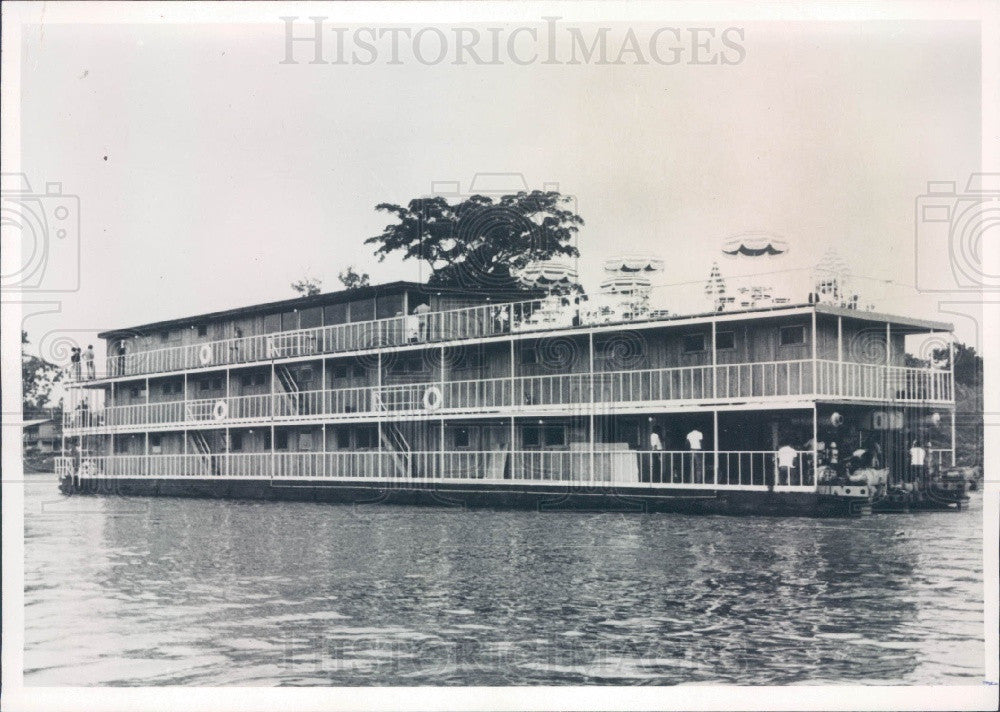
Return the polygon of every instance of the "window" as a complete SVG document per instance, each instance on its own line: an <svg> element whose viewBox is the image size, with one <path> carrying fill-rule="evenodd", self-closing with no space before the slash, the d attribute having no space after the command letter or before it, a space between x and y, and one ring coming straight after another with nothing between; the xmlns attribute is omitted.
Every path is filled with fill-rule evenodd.
<svg viewBox="0 0 1000 712"><path fill-rule="evenodd" d="M394 363L390 366L390 371L395 374L416 373L420 373L426 370L423 359L419 357L406 357Z"/></svg>
<svg viewBox="0 0 1000 712"><path fill-rule="evenodd" d="M350 305L350 322L369 321L374 319L375 307L373 299L353 302Z"/></svg>
<svg viewBox="0 0 1000 712"><path fill-rule="evenodd" d="M470 443L470 435L469 428L465 427L456 428L455 435L455 447L460 447L462 448L469 447Z"/></svg>
<svg viewBox="0 0 1000 712"><path fill-rule="evenodd" d="M300 318L299 327L303 329L318 327L322 325L322 311L320 307L311 307L300 311Z"/></svg>
<svg viewBox="0 0 1000 712"><path fill-rule="evenodd" d="M716 348L719 350L727 350L735 348L735 332L731 331L720 331L716 333Z"/></svg>
<svg viewBox="0 0 1000 712"><path fill-rule="evenodd" d="M253 385L261 386L266 384L266 375L262 372L258 372L253 375Z"/></svg>
<svg viewBox="0 0 1000 712"><path fill-rule="evenodd" d="M340 427L335 430L336 447L339 449L348 449L350 446L350 432L348 428L344 427Z"/></svg>
<svg viewBox="0 0 1000 712"><path fill-rule="evenodd" d="M347 311L346 304L333 304L323 307L323 323L326 325L333 325L347 323Z"/></svg>
<svg viewBox="0 0 1000 712"><path fill-rule="evenodd" d="M367 374L365 367L360 365L355 365L353 368L353 376L356 378L366 378Z"/></svg>
<svg viewBox="0 0 1000 712"><path fill-rule="evenodd" d="M162 436L159 434L150 434L150 442L151 454L161 454L162 450Z"/></svg>
<svg viewBox="0 0 1000 712"><path fill-rule="evenodd" d="M310 432L301 432L298 436L298 451L311 451L313 448L313 434Z"/></svg>
<svg viewBox="0 0 1000 712"><path fill-rule="evenodd" d="M171 332L168 330L164 330L160 332L160 340L165 342L170 340Z"/></svg>
<svg viewBox="0 0 1000 712"><path fill-rule="evenodd" d="M204 391L209 390L210 386L210 380L206 378L199 381L199 390Z"/></svg>
<svg viewBox="0 0 1000 712"><path fill-rule="evenodd" d="M230 450L234 452L238 452L243 450L243 437L242 433L237 433L235 432L230 434Z"/></svg>
<svg viewBox="0 0 1000 712"><path fill-rule="evenodd" d="M203 337L207 336L208 329L207 325L202 324L197 326L197 333L199 337Z"/></svg>
<svg viewBox="0 0 1000 712"><path fill-rule="evenodd" d="M531 346L523 346L521 350L521 358L520 363L523 365L533 365L538 363L538 357L536 349Z"/></svg>
<svg viewBox="0 0 1000 712"><path fill-rule="evenodd" d="M283 331L295 330L299 328L299 313L296 311L291 311L289 312L285 312L280 315L280 330Z"/></svg>
<svg viewBox="0 0 1000 712"><path fill-rule="evenodd" d="M683 351L686 353L697 353L705 351L705 336L702 332L697 334L688 334L683 336Z"/></svg>
<svg viewBox="0 0 1000 712"><path fill-rule="evenodd" d="M163 395L170 395L173 391L172 384L168 382L163 384L162 383L161 391Z"/></svg>
<svg viewBox="0 0 1000 712"><path fill-rule="evenodd" d="M779 342L781 346L798 345L805 343L805 327L800 324L795 326L781 327L779 334Z"/></svg>
<svg viewBox="0 0 1000 712"><path fill-rule="evenodd" d="M404 311L403 302L403 294L397 295L390 295L378 297L376 307L376 317L380 319L393 317Z"/></svg>
<svg viewBox="0 0 1000 712"><path fill-rule="evenodd" d="M263 446L264 450L271 450L272 444L271 429L264 429Z"/></svg>
<svg viewBox="0 0 1000 712"><path fill-rule="evenodd" d="M312 367L303 367L298 373L295 379L296 383L301 386L310 384L313 379L313 374Z"/></svg>
<svg viewBox="0 0 1000 712"><path fill-rule="evenodd" d="M539 447L541 444L541 432L539 426L524 426L522 438L524 448L530 448Z"/></svg>
<svg viewBox="0 0 1000 712"><path fill-rule="evenodd" d="M220 376L212 379L211 385L212 389L217 390L221 390L223 387L223 378Z"/></svg>
<svg viewBox="0 0 1000 712"><path fill-rule="evenodd" d="M281 314L268 314L263 317L263 329L264 333L273 333L281 330Z"/></svg>
<svg viewBox="0 0 1000 712"><path fill-rule="evenodd" d="M137 387L134 387L130 389L130 394L131 398L139 398L141 393L141 389Z"/></svg>
<svg viewBox="0 0 1000 712"><path fill-rule="evenodd" d="M359 449L364 448L374 448L378 447L378 431L376 426L362 426L357 429L357 446Z"/></svg>
<svg viewBox="0 0 1000 712"><path fill-rule="evenodd" d="M287 450L289 440L287 431L280 430L275 432L275 449L280 450Z"/></svg>
<svg viewBox="0 0 1000 712"><path fill-rule="evenodd" d="M333 366L332 374L334 379L346 379L348 376L348 367L343 365Z"/></svg>
<svg viewBox="0 0 1000 712"><path fill-rule="evenodd" d="M248 374L243 374L240 379L241 386L246 387L251 386L253 381L253 377Z"/></svg>

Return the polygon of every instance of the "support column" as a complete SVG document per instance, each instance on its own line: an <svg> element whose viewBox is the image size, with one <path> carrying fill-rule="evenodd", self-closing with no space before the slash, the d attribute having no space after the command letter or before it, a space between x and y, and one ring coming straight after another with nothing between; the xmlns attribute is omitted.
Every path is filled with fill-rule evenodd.
<svg viewBox="0 0 1000 712"><path fill-rule="evenodd" d="M837 320L837 396L844 396L843 383L843 344L842 321L842 316L838 315Z"/></svg>
<svg viewBox="0 0 1000 712"><path fill-rule="evenodd" d="M713 409L713 484L718 485L719 450L719 436L718 413L718 409ZM715 323L713 321L713 352L714 350L714 327ZM728 483L728 474L727 481Z"/></svg>
<svg viewBox="0 0 1000 712"><path fill-rule="evenodd" d="M812 430L813 434L812 439L812 463L814 488L818 486L818 409L817 404L814 400L813 405L813 426Z"/></svg>
<svg viewBox="0 0 1000 712"><path fill-rule="evenodd" d="M890 370L891 362L891 325L887 320L885 337L886 341L885 348L885 368L884 389L885 387L884 397L888 399L892 398L891 387L891 374Z"/></svg>
<svg viewBox="0 0 1000 712"><path fill-rule="evenodd" d="M811 367L812 377L812 392L815 396L818 392L818 376L817 371L818 367L817 356L817 320L815 304L811 311L811 345L812 363Z"/></svg>
<svg viewBox="0 0 1000 712"><path fill-rule="evenodd" d="M594 382L595 381L594 360L594 344L593 331L588 333L589 353L589 467L590 481L592 482L596 479L595 464L595 417L594 412L596 405Z"/></svg>
<svg viewBox="0 0 1000 712"><path fill-rule="evenodd" d="M515 355L514 340L512 336L509 341L510 367L510 405L511 409L510 426L510 443L509 447L510 461L510 475L511 479L515 479L515 422L514 418L515 408L515 397L516 393L515 384ZM511 321L511 330L513 327L513 321ZM511 320L513 317L513 312L511 312Z"/></svg>
<svg viewBox="0 0 1000 712"><path fill-rule="evenodd" d="M950 400L952 404L950 411L951 427L951 467L957 466L956 454L955 393L955 383L954 379L955 361L955 346L954 333L949 331L949 360Z"/></svg>
<svg viewBox="0 0 1000 712"><path fill-rule="evenodd" d="M441 395L441 406L444 407L445 379L445 372L446 350L445 346L440 346L440 353L439 382L439 388ZM440 419L439 466L439 471L443 473L445 445L445 421L443 417Z"/></svg>
<svg viewBox="0 0 1000 712"><path fill-rule="evenodd" d="M717 322L713 319L711 323L711 353L712 375L712 395L713 399L717 399L717 364Z"/></svg>
<svg viewBox="0 0 1000 712"><path fill-rule="evenodd" d="M381 478L383 466L382 464L383 458L382 454L383 448L383 413L381 400L382 396L381 390L382 386L382 357L380 349L377 354L376 367L377 371L376 378L376 389L373 394L372 403L376 413L377 435L377 476Z"/></svg>

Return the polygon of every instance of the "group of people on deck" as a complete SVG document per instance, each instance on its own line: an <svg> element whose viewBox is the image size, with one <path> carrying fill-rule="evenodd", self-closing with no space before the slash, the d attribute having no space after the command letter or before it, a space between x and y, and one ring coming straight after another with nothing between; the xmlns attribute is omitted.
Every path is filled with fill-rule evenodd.
<svg viewBox="0 0 1000 712"><path fill-rule="evenodd" d="M87 349L82 351L80 347L71 347L70 365L71 373L73 380L82 380L82 370L85 366L88 381L96 378L95 363L95 353L92 345L88 345Z"/></svg>

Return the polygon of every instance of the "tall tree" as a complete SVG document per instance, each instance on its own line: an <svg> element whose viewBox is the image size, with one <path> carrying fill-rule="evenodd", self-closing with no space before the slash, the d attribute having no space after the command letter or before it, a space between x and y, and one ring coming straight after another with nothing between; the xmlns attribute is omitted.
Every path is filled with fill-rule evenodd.
<svg viewBox="0 0 1000 712"><path fill-rule="evenodd" d="M359 273L354 270L353 266L348 266L345 270L341 271L338 276L339 280L346 289L353 289L370 285L370 279L368 273Z"/></svg>
<svg viewBox="0 0 1000 712"><path fill-rule="evenodd" d="M26 348L29 344L27 332L22 330L21 334L22 352L22 409L25 414L33 413L45 408L50 408L55 406L51 401L51 395L56 385L62 378L63 372L60 367L28 352Z"/></svg>
<svg viewBox="0 0 1000 712"><path fill-rule="evenodd" d="M382 233L368 238L365 242L376 246L374 253L381 261L389 254L400 252L403 260L414 259L426 262L430 269L428 284L469 288L520 288L515 274L529 262L560 257L572 258L580 255L573 241L584 220L571 209L572 199L557 192L534 190L495 198L476 194L454 204L439 196L412 200L405 207L382 202L375 210L393 215L395 221L385 227Z"/></svg>

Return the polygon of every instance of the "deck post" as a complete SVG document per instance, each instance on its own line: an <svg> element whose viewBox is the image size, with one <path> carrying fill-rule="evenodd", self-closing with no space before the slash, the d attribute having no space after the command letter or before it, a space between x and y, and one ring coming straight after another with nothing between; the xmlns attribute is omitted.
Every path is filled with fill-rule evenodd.
<svg viewBox="0 0 1000 712"><path fill-rule="evenodd" d="M957 465L956 454L956 421L955 388L954 374L955 366L955 345L954 332L949 332L949 374L951 407L950 409L951 463L952 468Z"/></svg>
<svg viewBox="0 0 1000 712"><path fill-rule="evenodd" d="M589 479L592 483L596 479L595 466L595 417L594 412L595 408L594 367L594 340L592 331L588 333L589 355L589 475Z"/></svg>
<svg viewBox="0 0 1000 712"><path fill-rule="evenodd" d="M813 487L817 489L819 484L818 479L818 404L814 399L813 403L812 454L812 467L814 472L813 479Z"/></svg>
<svg viewBox="0 0 1000 712"><path fill-rule="evenodd" d="M713 399L718 399L717 390L717 321L713 318L711 325L711 360L712 366L712 395Z"/></svg>
<svg viewBox="0 0 1000 712"><path fill-rule="evenodd" d="M885 338L886 342L885 347L885 360L884 397L889 400L891 391L891 376L890 372L891 360L891 324L887 320Z"/></svg>
<svg viewBox="0 0 1000 712"><path fill-rule="evenodd" d="M382 478L382 454L383 446L382 442L383 436L382 426L383 424L382 395L381 391L382 385L382 355L380 349L377 353L376 369L377 367L376 382L376 388L372 404L375 408L376 413L377 435L377 477Z"/></svg>
<svg viewBox="0 0 1000 712"><path fill-rule="evenodd" d="M815 396L818 392L818 384L817 371L818 367L817 356L817 319L815 306L813 306L811 313L811 347L812 363L811 367L812 377L812 392Z"/></svg>
<svg viewBox="0 0 1000 712"><path fill-rule="evenodd" d="M718 485L719 448L719 437L718 414L718 409L714 407L713 412L713 484ZM713 320L713 350L714 348L714 327L715 323ZM728 474L727 481L728 483Z"/></svg>
<svg viewBox="0 0 1000 712"><path fill-rule="evenodd" d="M443 410L445 405L444 401L445 387L445 371L446 347L442 345L440 349L439 386L441 397L441 405ZM442 415L440 422L439 457L438 468L432 468L432 471L437 471L443 474L445 446L445 421Z"/></svg>
<svg viewBox="0 0 1000 712"><path fill-rule="evenodd" d="M510 386L510 405L511 409L510 428L510 473L511 479L515 479L515 414L515 396L516 392L515 385L515 349L513 336L511 336L509 343ZM513 331L513 312L511 312L511 331Z"/></svg>
<svg viewBox="0 0 1000 712"><path fill-rule="evenodd" d="M837 320L837 395L843 397L844 393L843 388L843 344L842 321L842 316L838 315Z"/></svg>

